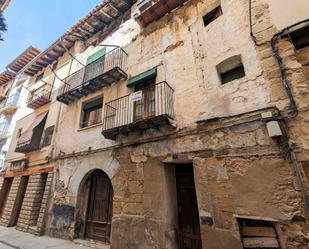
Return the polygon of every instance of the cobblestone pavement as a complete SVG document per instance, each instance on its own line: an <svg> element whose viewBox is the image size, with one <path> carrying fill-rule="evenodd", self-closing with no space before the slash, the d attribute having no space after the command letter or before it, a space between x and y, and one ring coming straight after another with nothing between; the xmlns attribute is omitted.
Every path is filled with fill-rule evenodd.
<svg viewBox="0 0 309 249"><path fill-rule="evenodd" d="M75 242L70 241L52 238L45 236L40 237L18 231L14 228L8 228L0 226L0 249L55 249L53 248L60 249L89 249L93 248L98 249L109 249L109 246L88 241L79 240L73 241Z"/></svg>

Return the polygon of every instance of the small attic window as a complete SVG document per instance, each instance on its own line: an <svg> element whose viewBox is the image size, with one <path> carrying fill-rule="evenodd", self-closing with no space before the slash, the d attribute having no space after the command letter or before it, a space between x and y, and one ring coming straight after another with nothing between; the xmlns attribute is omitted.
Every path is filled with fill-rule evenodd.
<svg viewBox="0 0 309 249"><path fill-rule="evenodd" d="M222 84L225 84L234 80L244 77L245 75L244 67L240 55L236 55L229 58L228 58L216 66L218 74L220 75L221 80Z"/></svg>
<svg viewBox="0 0 309 249"><path fill-rule="evenodd" d="M204 25L205 27L215 20L216 19L223 14L221 7L222 6L219 6L217 7L211 11L209 12L204 16L203 17Z"/></svg>

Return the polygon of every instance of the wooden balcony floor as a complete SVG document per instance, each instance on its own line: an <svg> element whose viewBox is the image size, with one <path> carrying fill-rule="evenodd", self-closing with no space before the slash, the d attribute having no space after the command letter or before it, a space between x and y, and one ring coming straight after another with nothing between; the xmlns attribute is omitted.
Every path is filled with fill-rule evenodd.
<svg viewBox="0 0 309 249"><path fill-rule="evenodd" d="M41 96L34 99L33 100L28 102L27 107L34 109L36 109L50 102L51 101L49 97L50 96Z"/></svg>
<svg viewBox="0 0 309 249"><path fill-rule="evenodd" d="M169 13L173 10L187 2L189 0L169 0L161 1L163 0L159 0L150 7L141 13L140 14L137 18L144 27L153 22L154 21L158 20L164 16L165 14Z"/></svg>
<svg viewBox="0 0 309 249"><path fill-rule="evenodd" d="M67 104L81 98L82 97L94 92L98 90L108 86L121 80L127 78L127 74L118 67L115 67L99 76L96 78L82 84L72 89L71 89L57 97L57 100L63 103Z"/></svg>
<svg viewBox="0 0 309 249"><path fill-rule="evenodd" d="M102 134L106 139L115 140L117 139L118 135L124 135L126 136L130 134L128 133L135 132L139 132L144 131L151 128L158 128L165 125L171 126L175 126L175 121L167 115L161 115L159 116L155 116L133 122L129 124L109 129L104 130L103 129Z"/></svg>

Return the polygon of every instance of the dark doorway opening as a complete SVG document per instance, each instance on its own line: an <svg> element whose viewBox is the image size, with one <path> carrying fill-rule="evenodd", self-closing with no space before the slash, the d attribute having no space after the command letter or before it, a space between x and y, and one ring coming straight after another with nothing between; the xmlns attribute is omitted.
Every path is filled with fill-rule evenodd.
<svg viewBox="0 0 309 249"><path fill-rule="evenodd" d="M110 243L111 226L112 216L112 209L113 191L110 179L102 170L96 170L92 172L88 179L90 182L90 190L88 200L88 204L86 221L85 234L85 238L96 240L108 243Z"/></svg>
<svg viewBox="0 0 309 249"><path fill-rule="evenodd" d="M22 176L20 180L20 184L19 184L14 205L12 212L11 219L9 225L9 227L14 226L16 226L19 216L22 206L28 183L29 177L30 176Z"/></svg>
<svg viewBox="0 0 309 249"><path fill-rule="evenodd" d="M199 219L199 214L196 193L194 180L193 165L191 164L184 165L179 165L175 167L176 178L177 192L178 213L179 233L179 248L182 249L202 249L202 248Z"/></svg>
<svg viewBox="0 0 309 249"><path fill-rule="evenodd" d="M2 188L0 192L0 219L2 216L3 210L4 210L7 199L12 185L13 179L14 178L5 178L3 183Z"/></svg>

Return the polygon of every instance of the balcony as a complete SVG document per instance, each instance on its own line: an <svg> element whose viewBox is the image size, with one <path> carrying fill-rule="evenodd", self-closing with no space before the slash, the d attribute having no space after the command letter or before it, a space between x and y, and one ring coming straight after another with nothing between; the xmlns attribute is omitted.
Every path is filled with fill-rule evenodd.
<svg viewBox="0 0 309 249"><path fill-rule="evenodd" d="M161 18L166 14L171 12L173 10L187 2L189 0L138 0L137 2L137 6L138 10L134 15L134 16L140 23L144 27L153 22Z"/></svg>
<svg viewBox="0 0 309 249"><path fill-rule="evenodd" d="M27 153L35 151L40 149L40 145L45 125L48 113L42 113L32 118L33 118L32 122L28 128L23 131L20 135L17 140L17 144L15 150L15 152L23 153Z"/></svg>
<svg viewBox="0 0 309 249"><path fill-rule="evenodd" d="M27 102L27 107L34 109L36 109L50 102L51 100L51 95L53 86L49 84L44 84L44 85L35 90L31 91Z"/></svg>
<svg viewBox="0 0 309 249"><path fill-rule="evenodd" d="M63 103L68 104L80 98L98 90L108 86L121 80L127 78L126 69L127 53L122 49L118 47L103 56L85 66L76 72L72 74L63 80L64 84L60 87L58 91L57 100Z"/></svg>
<svg viewBox="0 0 309 249"><path fill-rule="evenodd" d="M20 98L20 94L19 93L15 93L7 98L1 102L0 107L0 113L5 115L12 114L15 112L19 105Z"/></svg>
<svg viewBox="0 0 309 249"><path fill-rule="evenodd" d="M4 122L0 123L0 141L7 139L9 135L10 129L10 124L7 122Z"/></svg>
<svg viewBox="0 0 309 249"><path fill-rule="evenodd" d="M112 140L116 140L118 135L127 135L131 132L140 132L152 128L156 128L165 125L175 126L176 123L174 119L174 89L166 82L161 82L148 87L142 90L125 96L109 102L105 104L105 115L103 121L103 129L102 133L105 138Z"/></svg>

